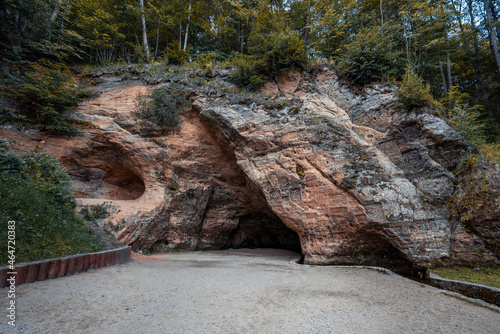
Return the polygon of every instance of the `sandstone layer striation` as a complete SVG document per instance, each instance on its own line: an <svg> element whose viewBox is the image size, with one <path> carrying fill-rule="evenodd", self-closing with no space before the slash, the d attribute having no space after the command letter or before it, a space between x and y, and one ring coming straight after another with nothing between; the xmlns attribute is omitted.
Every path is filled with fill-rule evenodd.
<svg viewBox="0 0 500 334"><path fill-rule="evenodd" d="M20 138L25 151L44 140L46 149L59 158L74 180L75 192L82 206L110 201L115 212L107 221L116 237L137 252L162 251L174 249L218 249L242 247L278 247L302 252L306 264L348 264L381 265L412 273L441 264L487 265L499 263L499 172L489 175L495 194L492 209L471 227L454 218L450 211L450 199L461 191L458 177L453 173L473 151L455 130L430 110L408 111L399 109L393 87L378 84L356 91L343 84L330 68L317 68L309 71L288 71L266 86L261 94L242 96L223 73L215 74L208 84L177 75L159 74L144 81L118 81L112 76L100 76L102 95L81 105L76 115L93 123L95 127L81 129L81 135L67 139L10 130L11 135ZM192 90L193 106L181 114L182 124L178 129L164 134L146 131L136 120L133 113L135 100L139 94L146 94L155 84L180 84Z"/></svg>

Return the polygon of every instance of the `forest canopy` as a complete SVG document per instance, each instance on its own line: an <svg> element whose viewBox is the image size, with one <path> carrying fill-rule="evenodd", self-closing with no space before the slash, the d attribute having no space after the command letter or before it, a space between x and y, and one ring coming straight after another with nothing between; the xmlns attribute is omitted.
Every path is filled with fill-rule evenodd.
<svg viewBox="0 0 500 334"><path fill-rule="evenodd" d="M269 75L276 74L284 68L305 66L309 62L329 62L335 64L340 74L353 83L363 85L375 81L403 80L410 72L427 83L434 98L444 101L452 101L460 95L460 102L478 110L483 119L490 119L488 132L490 139L496 137L500 112L500 27L499 20L500 2L495 0L199 0L3 0L0 5L0 56L2 60L2 85L19 85L19 76L42 57L53 63L103 65L117 63L179 63L197 61L229 62L240 68L239 82L257 86Z"/></svg>

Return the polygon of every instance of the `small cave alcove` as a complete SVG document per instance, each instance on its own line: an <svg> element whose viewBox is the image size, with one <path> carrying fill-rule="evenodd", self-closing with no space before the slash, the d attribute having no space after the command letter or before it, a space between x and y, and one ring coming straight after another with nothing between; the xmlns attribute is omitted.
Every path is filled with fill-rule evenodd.
<svg viewBox="0 0 500 334"><path fill-rule="evenodd" d="M83 156L77 157L63 161L63 163L67 169L69 174L73 181L73 186L76 197L83 198L90 198L116 200L133 200L137 199L143 195L145 191L145 184L141 177L125 166L123 157L119 154L119 150L116 150L111 147L101 147Z"/></svg>
<svg viewBox="0 0 500 334"><path fill-rule="evenodd" d="M145 185L142 179L131 171L123 166L122 164L116 163L110 163L107 167L99 192L102 196L108 199L123 200L134 200L142 196L145 191Z"/></svg>

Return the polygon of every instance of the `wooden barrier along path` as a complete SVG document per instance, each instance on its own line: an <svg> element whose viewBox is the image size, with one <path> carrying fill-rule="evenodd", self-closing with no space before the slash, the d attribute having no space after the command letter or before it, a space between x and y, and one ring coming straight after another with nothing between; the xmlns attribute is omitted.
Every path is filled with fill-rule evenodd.
<svg viewBox="0 0 500 334"><path fill-rule="evenodd" d="M16 264L13 271L8 267L0 267L0 289L10 285L7 279L11 277L10 272L16 272L15 277L15 285L17 286L26 283L32 283L36 281L42 281L59 277L76 274L77 273L112 265L126 263L131 257L131 247L124 247L95 253L81 254L60 258L27 263Z"/></svg>

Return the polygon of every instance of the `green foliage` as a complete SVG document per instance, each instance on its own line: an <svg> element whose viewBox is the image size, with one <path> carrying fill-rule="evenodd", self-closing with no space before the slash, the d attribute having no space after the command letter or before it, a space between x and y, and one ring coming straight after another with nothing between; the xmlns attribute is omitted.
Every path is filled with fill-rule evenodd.
<svg viewBox="0 0 500 334"><path fill-rule="evenodd" d="M237 70L232 74L231 79L241 86L249 89L253 91L257 89L268 80L281 72L282 70L294 67L302 68L307 64L308 60L305 54L303 42L295 33L279 33L268 35L269 40L263 45L252 48L252 55L237 54L231 61L232 64Z"/></svg>
<svg viewBox="0 0 500 334"><path fill-rule="evenodd" d="M151 96L140 96L138 99L135 112L136 116L146 124L155 124L160 126L163 131L176 126L180 123L180 113L188 104L187 97L187 93L179 87L173 86L164 86L155 89Z"/></svg>
<svg viewBox="0 0 500 334"><path fill-rule="evenodd" d="M271 35L271 40L270 40L272 47L264 53L264 55L260 60L260 72L263 74L267 73L271 75L275 75L280 73L284 69L295 67L303 68L307 64L308 60L305 54L303 42L297 34L292 32L281 32Z"/></svg>
<svg viewBox="0 0 500 334"><path fill-rule="evenodd" d="M0 209L0 237L7 241L7 222L12 220L16 222L16 255L16 261L20 263L95 251L99 249L98 241L89 228L77 214L74 210L75 206L74 196L71 191L69 177L56 160L48 154L35 152L22 157L15 156L11 153L1 152L0 157L0 195L2 202ZM7 248L5 243L1 250L0 257L0 263L7 263Z"/></svg>
<svg viewBox="0 0 500 334"><path fill-rule="evenodd" d="M486 124L482 117L482 113L480 109L475 107L470 107L462 105L455 105L452 110L448 112L447 117L453 126L465 137L467 141L475 146L478 146L485 143L486 139Z"/></svg>
<svg viewBox="0 0 500 334"><path fill-rule="evenodd" d="M78 212L82 215L85 220L91 221L95 221L98 219L103 219L108 217L109 215L108 210L110 207L110 203L108 202L103 202L105 203L88 206L90 205L86 205Z"/></svg>
<svg viewBox="0 0 500 334"><path fill-rule="evenodd" d="M447 97L442 100L443 107L441 112L450 122L465 138L468 142L475 146L479 146L486 143L487 135L486 131L487 127L485 120L484 122L482 111L483 107L479 105L471 106L466 103L468 97L466 93L459 93L458 87L453 87L449 92Z"/></svg>
<svg viewBox="0 0 500 334"><path fill-rule="evenodd" d="M366 29L357 34L349 44L345 45L343 51L338 58L340 74L344 76L355 84L363 85L380 80L387 76L393 75L399 72L402 63L400 57L400 53L394 49L394 43L389 35L383 33L379 27Z"/></svg>
<svg viewBox="0 0 500 334"><path fill-rule="evenodd" d="M180 65L184 64L188 59L189 57L189 53L183 50L177 42L173 42L168 45L168 46L165 51L165 60L167 64Z"/></svg>
<svg viewBox="0 0 500 334"><path fill-rule="evenodd" d="M4 87L4 93L5 99L15 102L19 111L14 109L6 110L2 110L3 121L21 121L35 123L40 129L57 134L73 134L77 132L76 128L69 124L72 120L62 114L66 111L75 108L79 102L79 96L81 89L71 77L71 73L69 69L66 65L60 63L54 64L46 60L41 59L38 63L32 64L24 75L18 75L18 81L16 84Z"/></svg>
<svg viewBox="0 0 500 334"><path fill-rule="evenodd" d="M500 288L500 268L483 267L475 268L458 267L456 268L440 268L432 269L432 271L442 277L447 279L464 281L469 282L482 284L493 287Z"/></svg>
<svg viewBox="0 0 500 334"><path fill-rule="evenodd" d="M71 1L41 0L9 0L0 4L0 65L37 60L40 56L56 62L66 61L104 64L146 62L145 47L141 37L143 13L151 60L158 61L164 56L167 63L180 64L197 58L208 77L217 72L214 61L228 61L236 52L247 56L246 64L236 64L235 81L241 85L255 89L287 67L301 67L307 61L306 56L314 61L335 61L339 66L340 73L357 85L402 75L404 62L413 64L424 81L430 84L434 97L447 92L452 84L459 85L461 90L469 94L468 105L482 104L488 119L500 120L500 72L494 57L496 49L490 47L490 27L496 26L487 20L486 7L477 2L464 2L462 6L453 6L453 2L433 1L313 0L274 1L262 0L192 0L189 7L185 0L147 1L143 11L136 0L99 0ZM0 102L2 117L21 122L21 115ZM54 110L49 107L38 111L41 118L52 118ZM50 123L47 128L54 132L67 130L63 125ZM490 139L499 135L493 126L488 129ZM186 40L190 45L189 54L181 49ZM13 73L20 69L13 66Z"/></svg>
<svg viewBox="0 0 500 334"><path fill-rule="evenodd" d="M456 173L459 180L459 185L462 191L456 191L449 199L449 208L452 216L468 226L472 226L481 221L490 214L495 211L496 207L495 195L488 177L485 172L488 161L484 156L470 155L461 165Z"/></svg>
<svg viewBox="0 0 500 334"><path fill-rule="evenodd" d="M494 160L498 163L500 163L500 145L499 141L494 143L490 143L482 144L481 146L481 150L489 157Z"/></svg>
<svg viewBox="0 0 500 334"><path fill-rule="evenodd" d="M213 68L214 62L214 58L209 54L204 54L206 55L202 55L198 56L197 61L205 71L205 75L211 75Z"/></svg>
<svg viewBox="0 0 500 334"><path fill-rule="evenodd" d="M425 85L423 79L418 76L412 69L408 67L399 88L397 89L396 93L399 101L405 109L411 109L434 105L435 101L431 93L429 84Z"/></svg>
<svg viewBox="0 0 500 334"><path fill-rule="evenodd" d="M251 56L239 54L233 58L231 62L236 69L231 75L231 79L237 84L242 87L245 87L252 91L257 90L266 80L265 76L257 73L257 62L255 58Z"/></svg>

